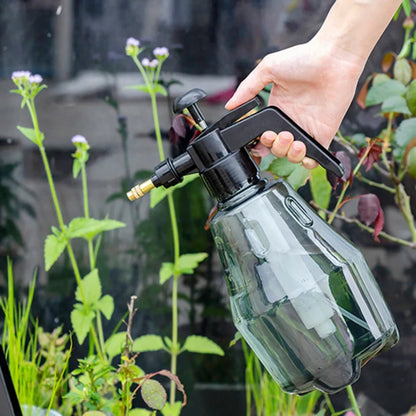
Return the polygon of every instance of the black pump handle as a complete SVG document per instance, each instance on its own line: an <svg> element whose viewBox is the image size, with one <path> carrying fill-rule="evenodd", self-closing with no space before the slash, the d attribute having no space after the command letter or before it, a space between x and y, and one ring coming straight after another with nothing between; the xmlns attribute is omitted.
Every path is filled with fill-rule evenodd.
<svg viewBox="0 0 416 416"><path fill-rule="evenodd" d="M285 131L291 132L294 136L295 140L301 140L306 146L306 155L316 161L327 170L333 173L338 177L342 177L345 172L339 160L279 109L276 107L270 106L262 109L256 113L235 123L221 131L224 142L231 151L237 150L248 144L254 139L260 136L266 131L271 130L276 132Z"/></svg>

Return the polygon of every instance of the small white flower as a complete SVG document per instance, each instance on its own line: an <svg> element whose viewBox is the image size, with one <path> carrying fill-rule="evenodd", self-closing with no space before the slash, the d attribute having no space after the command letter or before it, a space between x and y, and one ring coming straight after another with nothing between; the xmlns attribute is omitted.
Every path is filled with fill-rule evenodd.
<svg viewBox="0 0 416 416"><path fill-rule="evenodd" d="M38 74L34 74L36 75L31 75L28 77L29 83L33 84L34 83L41 83L43 80L42 76Z"/></svg>
<svg viewBox="0 0 416 416"><path fill-rule="evenodd" d="M126 46L132 46L139 47L140 43L140 41L132 37L131 37L129 38L128 38L126 42Z"/></svg>
<svg viewBox="0 0 416 416"><path fill-rule="evenodd" d="M143 60L141 62L143 66L143 67L152 68L156 68L159 62L157 59L150 60L147 58L143 58Z"/></svg>
<svg viewBox="0 0 416 416"><path fill-rule="evenodd" d="M158 58L165 58L169 55L169 51L167 47L156 47L153 51L154 56L155 56Z"/></svg>
<svg viewBox="0 0 416 416"><path fill-rule="evenodd" d="M29 71L14 71L11 76L12 80L18 80L29 79L30 75L31 77L31 72Z"/></svg>
<svg viewBox="0 0 416 416"><path fill-rule="evenodd" d="M89 144L88 143L85 137L81 135L77 134L78 135L73 136L71 140L73 144L81 143L85 144Z"/></svg>

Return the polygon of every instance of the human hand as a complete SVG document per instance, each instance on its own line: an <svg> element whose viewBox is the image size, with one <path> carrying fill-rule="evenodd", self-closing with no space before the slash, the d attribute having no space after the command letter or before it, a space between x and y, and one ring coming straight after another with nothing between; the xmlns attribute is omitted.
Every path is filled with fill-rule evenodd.
<svg viewBox="0 0 416 416"><path fill-rule="evenodd" d="M337 50L332 50L331 44L314 38L310 42L267 55L240 85L225 107L230 110L242 104L255 96L267 85L272 83L269 105L277 106L327 149L330 145L354 96L358 80L364 64L347 53ZM305 167L312 168L318 164L314 161L306 157L306 147L301 141L295 141L292 133L266 131L261 138L261 144L277 157L287 157L290 162L297 163L302 162ZM264 155L264 149L257 149L257 154Z"/></svg>

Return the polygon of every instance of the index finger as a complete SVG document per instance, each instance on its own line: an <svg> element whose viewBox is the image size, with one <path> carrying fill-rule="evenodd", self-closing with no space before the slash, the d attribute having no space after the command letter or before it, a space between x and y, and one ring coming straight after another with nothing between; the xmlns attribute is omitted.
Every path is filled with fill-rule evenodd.
<svg viewBox="0 0 416 416"><path fill-rule="evenodd" d="M269 58L266 56L254 69L240 84L231 99L226 103L225 107L227 110L231 110L243 104L256 96L264 87L272 82L272 78L269 63L268 65Z"/></svg>

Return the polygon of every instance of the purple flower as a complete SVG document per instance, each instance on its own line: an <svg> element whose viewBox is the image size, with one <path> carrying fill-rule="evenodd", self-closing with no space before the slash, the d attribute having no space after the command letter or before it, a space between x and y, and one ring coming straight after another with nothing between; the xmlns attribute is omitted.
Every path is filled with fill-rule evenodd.
<svg viewBox="0 0 416 416"><path fill-rule="evenodd" d="M169 51L167 47L156 47L153 51L154 56L159 59L167 58L169 54Z"/></svg>
<svg viewBox="0 0 416 416"><path fill-rule="evenodd" d="M30 75L28 78L30 84L36 83L40 84L43 80L42 76L38 74L34 74L36 75Z"/></svg>
<svg viewBox="0 0 416 416"><path fill-rule="evenodd" d="M154 59L150 61L148 58L144 58L141 62L143 66L144 67L153 68L157 67L159 61L156 59Z"/></svg>
<svg viewBox="0 0 416 416"><path fill-rule="evenodd" d="M29 79L29 78L31 75L30 71L14 71L11 77L13 81L21 81L25 79Z"/></svg>
<svg viewBox="0 0 416 416"><path fill-rule="evenodd" d="M140 50L139 48L140 44L139 40L136 39L132 37L131 37L127 39L125 49L126 55L133 57L137 57L138 53L139 55Z"/></svg>
<svg viewBox="0 0 416 416"><path fill-rule="evenodd" d="M73 136L71 140L74 145L75 143L75 145L79 143L80 144L88 144L88 143L85 137L81 135L77 134L78 135Z"/></svg>
<svg viewBox="0 0 416 416"><path fill-rule="evenodd" d="M139 47L140 45L140 41L132 37L131 37L129 38L128 38L126 42L126 46L132 46Z"/></svg>

